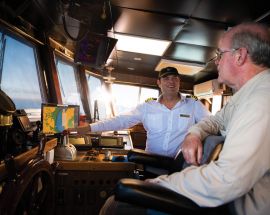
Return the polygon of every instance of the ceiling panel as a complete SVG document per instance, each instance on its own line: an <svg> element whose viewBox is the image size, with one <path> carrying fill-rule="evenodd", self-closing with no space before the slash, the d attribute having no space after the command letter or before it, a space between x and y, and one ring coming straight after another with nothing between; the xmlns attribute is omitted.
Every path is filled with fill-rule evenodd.
<svg viewBox="0 0 270 215"><path fill-rule="evenodd" d="M112 4L119 7L134 9L144 11L151 11L155 13L160 13L169 14L173 16L177 16L176 15L184 17L189 17L197 6L200 1L201 0L169 0L171 1L165 0L112 0Z"/></svg>
<svg viewBox="0 0 270 215"><path fill-rule="evenodd" d="M179 34L175 39L174 41L177 42L181 43L192 44L202 46L216 47L217 45L218 39L227 28L228 27L224 24L206 21L194 19L189 19Z"/></svg>
<svg viewBox="0 0 270 215"><path fill-rule="evenodd" d="M178 71L179 74L184 75L190 75L190 76L194 75L203 69L204 65L198 65L185 63L177 61L168 60L164 59L161 59L161 60L157 66L155 70L158 71L159 71L163 68L171 66L175 67Z"/></svg>
<svg viewBox="0 0 270 215"><path fill-rule="evenodd" d="M248 1L244 0L202 0L204 1L200 1L200 3L194 12L193 11L192 17L194 17L206 20L211 20L217 22L227 23L232 24L239 23L243 21L250 21L252 17L251 16L251 11L252 7L249 7Z"/></svg>
<svg viewBox="0 0 270 215"><path fill-rule="evenodd" d="M166 15L159 14L142 11L135 10L123 8L118 10L120 10L120 15L116 22L114 26L113 32L133 35L153 38L157 39L168 40L172 40L175 38L185 21L185 19L178 17L173 17Z"/></svg>
<svg viewBox="0 0 270 215"><path fill-rule="evenodd" d="M124 73L131 74L135 74L150 77L156 78L157 76L155 70L156 65L157 65L161 58L162 57L152 55L148 55L136 53L120 51L114 52L116 51L114 51L111 57L112 61L109 61L109 65L115 67L114 72Z"/></svg>
<svg viewBox="0 0 270 215"><path fill-rule="evenodd" d="M120 51L115 52L115 49L114 52L112 54L111 58L116 60L117 59L133 62L134 61L136 61L135 57L141 59L140 62L146 64L157 64L161 58L162 57L152 55L148 55L144 54L130 52Z"/></svg>
<svg viewBox="0 0 270 215"><path fill-rule="evenodd" d="M267 13L270 9L269 4L267 0L217 0L219 1L213 0L204 0L199 2L200 3L194 12L193 11L192 17L219 22L225 23L229 26L237 24L243 22L254 21L263 15Z"/></svg>
<svg viewBox="0 0 270 215"><path fill-rule="evenodd" d="M173 43L166 52L163 57L166 59L178 60L184 62L188 62L192 63L201 64L203 65L208 61L214 56L215 48L194 45L190 44L178 43Z"/></svg>
<svg viewBox="0 0 270 215"><path fill-rule="evenodd" d="M133 75L137 75L149 77L157 78L157 72L153 69L155 69L155 65L141 63L136 62L132 62L120 60L118 60L118 62L113 61L109 64L112 65L116 69L112 70L115 72L128 74Z"/></svg>

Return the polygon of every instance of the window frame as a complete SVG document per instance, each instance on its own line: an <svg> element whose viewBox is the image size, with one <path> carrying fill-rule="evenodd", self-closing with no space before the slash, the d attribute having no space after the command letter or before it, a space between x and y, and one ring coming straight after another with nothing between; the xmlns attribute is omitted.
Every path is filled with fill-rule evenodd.
<svg viewBox="0 0 270 215"><path fill-rule="evenodd" d="M30 40L29 37L26 37L16 32L14 32L10 30L6 27L2 25L0 25L1 38L4 34L4 37L8 36L14 40L32 48L33 50L34 59L37 76L38 84L40 93L41 101L42 102L46 102L48 99L47 89L46 86L47 86L44 72L42 69L42 63L39 51L39 47L42 43L38 41L34 40ZM0 56L1 57L0 70L0 88L1 86L3 70L3 65L5 58L4 53L5 49L4 49ZM25 110L29 110L29 111L38 109L34 108L28 107L30 108L24 108Z"/></svg>
<svg viewBox="0 0 270 215"><path fill-rule="evenodd" d="M87 84L89 94L89 98L88 102L90 109L91 121L96 120L94 119L95 113L95 105L92 106L91 101L93 96L89 84L88 86L88 81L86 76L88 75L100 80L101 84L101 88L103 88L104 87L106 91L105 93L107 93L111 96L112 95L110 89L109 85L105 83L103 78L102 75L97 74L91 71L88 70L90 69L85 69L86 84ZM104 119L108 118L107 115L107 113L108 111L110 116L114 116L114 111L113 106L110 101L108 104L105 104L106 110L105 108L106 116ZM107 108L109 105L109 110L107 110ZM93 116L92 114L93 112Z"/></svg>
<svg viewBox="0 0 270 215"><path fill-rule="evenodd" d="M61 61L73 67L74 74L76 85L78 95L79 93L79 98L78 98L80 102L80 111L82 108L83 112L80 112L80 115L85 113L86 112L84 106L82 99L82 92L81 87L82 89L81 82L80 78L78 74L80 72L78 68L78 67L74 61L67 57L59 54L58 52L54 52L54 61L57 75L59 84L58 83L62 104L64 104L64 100L63 100L61 88L60 83L59 73L57 65L58 60L59 61Z"/></svg>

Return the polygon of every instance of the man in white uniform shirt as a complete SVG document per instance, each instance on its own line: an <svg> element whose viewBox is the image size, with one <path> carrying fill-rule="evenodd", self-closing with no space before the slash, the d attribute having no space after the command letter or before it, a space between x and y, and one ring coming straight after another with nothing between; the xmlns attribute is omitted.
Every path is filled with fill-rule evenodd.
<svg viewBox="0 0 270 215"><path fill-rule="evenodd" d="M206 109L201 102L191 98L187 98L179 93L180 85L180 76L176 68L172 67L166 67L160 71L157 83L162 93L160 97L156 100L152 100L139 105L135 109L131 111L103 121L101 121L88 125L81 126L77 129L78 133L83 134L90 131L95 132L127 129L139 123L142 123L147 132L146 151L151 153L163 155L171 157L175 157L187 132L190 127L210 114Z"/></svg>

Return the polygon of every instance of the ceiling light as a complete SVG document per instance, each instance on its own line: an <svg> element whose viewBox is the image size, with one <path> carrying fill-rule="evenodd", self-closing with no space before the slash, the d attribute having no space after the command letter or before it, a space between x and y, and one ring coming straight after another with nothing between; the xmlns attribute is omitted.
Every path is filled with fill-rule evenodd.
<svg viewBox="0 0 270 215"><path fill-rule="evenodd" d="M143 59L139 57L135 57L134 60L137 61L141 61Z"/></svg>
<svg viewBox="0 0 270 215"><path fill-rule="evenodd" d="M194 64L184 62L176 61L171 60L161 59L158 65L156 66L155 71L160 71L162 68L171 66L176 68L180 74L185 75L189 75L191 76L197 73L203 69L205 67L202 65L196 64L192 63Z"/></svg>
<svg viewBox="0 0 270 215"><path fill-rule="evenodd" d="M114 37L114 38L118 39L118 41L116 45L116 49L118 50L132 52L146 54L152 55L161 56L163 55L165 51L171 43L171 41L160 40L156 39L152 39L141 37L127 35L117 34L113 34L112 32L108 32L108 36Z"/></svg>

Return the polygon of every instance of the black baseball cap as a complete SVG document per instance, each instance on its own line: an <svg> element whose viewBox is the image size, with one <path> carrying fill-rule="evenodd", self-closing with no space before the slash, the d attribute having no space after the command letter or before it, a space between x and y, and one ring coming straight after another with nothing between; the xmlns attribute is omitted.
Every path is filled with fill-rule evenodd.
<svg viewBox="0 0 270 215"><path fill-rule="evenodd" d="M180 74L179 74L177 69L174 67L166 67L160 70L158 78L167 77L165 76L171 75L180 76Z"/></svg>

